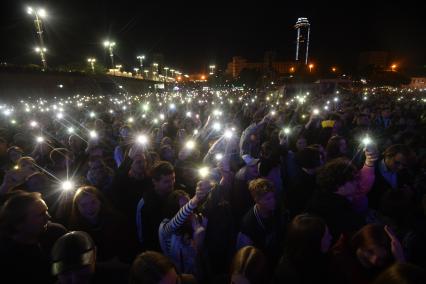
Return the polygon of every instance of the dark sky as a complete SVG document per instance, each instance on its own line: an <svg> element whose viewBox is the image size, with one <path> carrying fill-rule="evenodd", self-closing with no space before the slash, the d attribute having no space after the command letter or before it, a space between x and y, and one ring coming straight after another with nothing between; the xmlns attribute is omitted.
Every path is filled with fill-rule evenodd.
<svg viewBox="0 0 426 284"><path fill-rule="evenodd" d="M28 4L41 3L50 15L45 21L45 40L49 53L47 58L50 65L56 65L67 62L85 61L88 56L95 56L99 61L108 62L102 43L107 36L117 42L116 61L130 69L137 65L136 55L145 53L149 64L149 55L156 52L164 54L167 65L188 72L197 72L214 62L222 69L233 55L241 55L253 60L262 60L264 51L275 50L280 59L293 60L296 34L293 26L298 17L308 17L311 24L311 45L310 53L315 61L324 66L334 64L345 67L356 63L360 52L368 50L387 50L393 52L403 66L425 65L426 35L426 18L420 1L381 2L375 1L340 1L340 5L334 2L316 1L312 5L305 1L268 1L234 4L232 0L225 2L200 0L189 4L184 1L173 1L171 5L166 1L141 1L57 0L33 2L18 0L1 0L1 30L0 61L19 64L38 63L39 58L32 48L37 45L33 23L25 8Z"/></svg>

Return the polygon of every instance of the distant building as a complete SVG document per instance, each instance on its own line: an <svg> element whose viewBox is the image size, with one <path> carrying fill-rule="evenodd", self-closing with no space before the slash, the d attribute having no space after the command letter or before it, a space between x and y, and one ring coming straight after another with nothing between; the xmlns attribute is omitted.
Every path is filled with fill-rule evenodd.
<svg viewBox="0 0 426 284"><path fill-rule="evenodd" d="M358 66L360 70L367 69L379 70L383 70L388 69L391 62L391 55L389 52L383 51L367 51L369 52L364 52L360 54L359 59Z"/></svg>
<svg viewBox="0 0 426 284"><path fill-rule="evenodd" d="M405 86L412 89L426 89L426 77L411 77L411 81L409 85Z"/></svg>
<svg viewBox="0 0 426 284"><path fill-rule="evenodd" d="M233 77L233 78L237 78L240 74L243 69L257 70L262 73L275 72L279 75L289 74L291 71L290 69L296 65L293 62L275 61L275 57L274 53L268 52L264 56L264 62L250 62L246 59L240 56L233 56L232 61L227 64L227 68L225 73Z"/></svg>

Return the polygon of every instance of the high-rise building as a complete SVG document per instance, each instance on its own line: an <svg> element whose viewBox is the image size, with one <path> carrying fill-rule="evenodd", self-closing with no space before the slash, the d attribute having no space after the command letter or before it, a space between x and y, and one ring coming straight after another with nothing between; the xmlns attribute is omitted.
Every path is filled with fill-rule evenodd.
<svg viewBox="0 0 426 284"><path fill-rule="evenodd" d="M306 66L308 62L309 44L310 30L310 26L309 22L307 18L298 18L298 19L294 27L297 31L296 46L296 55L295 57L296 61L303 60ZM303 52L305 53L303 57Z"/></svg>

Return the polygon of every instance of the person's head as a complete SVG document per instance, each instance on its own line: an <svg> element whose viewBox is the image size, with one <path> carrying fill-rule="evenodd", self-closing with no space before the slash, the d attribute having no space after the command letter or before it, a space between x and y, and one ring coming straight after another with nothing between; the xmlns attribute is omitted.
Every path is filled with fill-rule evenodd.
<svg viewBox="0 0 426 284"><path fill-rule="evenodd" d="M190 199L190 197L185 191L181 190L173 190L168 196L166 202L164 206L164 215L165 217L170 219L174 217L177 214L181 207L183 207Z"/></svg>
<svg viewBox="0 0 426 284"><path fill-rule="evenodd" d="M325 192L334 193L347 197L352 197L357 191L359 183L359 179L358 172L357 168L353 165L351 161L345 158L337 158L325 164L325 166L320 169L317 175L317 183L320 189Z"/></svg>
<svg viewBox="0 0 426 284"><path fill-rule="evenodd" d="M346 140L341 136L336 136L338 135L334 136L329 139L326 147L327 157L328 161L338 157L342 157L346 155L347 153L347 145Z"/></svg>
<svg viewBox="0 0 426 284"><path fill-rule="evenodd" d="M395 263L382 272L380 274L375 280L372 284L422 284L426 283L426 271L422 268L409 263Z"/></svg>
<svg viewBox="0 0 426 284"><path fill-rule="evenodd" d="M385 230L383 225L375 224L368 224L362 228L353 236L351 240L351 244L352 250L360 264L365 268L369 269L372 268L384 268L391 264L394 260L391 250L391 241Z"/></svg>
<svg viewBox="0 0 426 284"><path fill-rule="evenodd" d="M160 156L161 160L171 162L171 163L173 162L175 158L175 154L173 150L172 146L167 144L168 145L163 145L160 150Z"/></svg>
<svg viewBox="0 0 426 284"><path fill-rule="evenodd" d="M89 182L93 185L99 186L103 186L111 182L111 179L114 173L112 169L107 166L105 162L101 159L97 158L91 158L89 161L89 169L87 173L87 178Z"/></svg>
<svg viewBox="0 0 426 284"><path fill-rule="evenodd" d="M25 182L25 186L27 189L27 191L34 192L38 192L42 193L47 191L46 190L48 186L48 178L43 173L39 172L35 172L27 177Z"/></svg>
<svg viewBox="0 0 426 284"><path fill-rule="evenodd" d="M370 119L368 115L369 114L361 114L357 116L356 122L357 126L362 127L366 127L370 125Z"/></svg>
<svg viewBox="0 0 426 284"><path fill-rule="evenodd" d="M17 166L18 166L20 170L31 173L37 171L36 161L31 157L27 156L25 156L20 158L19 158L17 162Z"/></svg>
<svg viewBox="0 0 426 284"><path fill-rule="evenodd" d="M125 141L127 141L131 136L131 128L129 126L125 125L121 127L120 126L119 133L120 138L124 140Z"/></svg>
<svg viewBox="0 0 426 284"><path fill-rule="evenodd" d="M299 136L296 141L295 143L296 151L300 151L304 149L308 145L307 143L307 139L303 136Z"/></svg>
<svg viewBox="0 0 426 284"><path fill-rule="evenodd" d="M174 188L175 178L175 172L173 166L169 162L161 161L154 164L151 173L151 175L155 190L159 195L165 196L172 192Z"/></svg>
<svg viewBox="0 0 426 284"><path fill-rule="evenodd" d="M50 153L50 158L51 162L54 166L62 168L66 168L70 165L74 158L72 152L65 148L54 148Z"/></svg>
<svg viewBox="0 0 426 284"><path fill-rule="evenodd" d="M249 284L266 283L267 281L267 261L265 256L262 251L252 246L247 246L240 249L234 256L232 261L230 273L231 277L231 284L244 284L251 283Z"/></svg>
<svg viewBox="0 0 426 284"><path fill-rule="evenodd" d="M275 189L273 185L269 180L263 178L259 178L254 180L250 181L249 186L249 190L252 197L259 209L271 212L275 210L276 206Z"/></svg>
<svg viewBox="0 0 426 284"><path fill-rule="evenodd" d="M179 277L175 266L171 260L165 256L158 252L152 251L146 251L135 258L132 265L130 270L129 281L130 284L156 284L160 283L165 284L171 284L180 283Z"/></svg>
<svg viewBox="0 0 426 284"><path fill-rule="evenodd" d="M92 277L95 271L96 253L96 248L93 240L88 234L82 231L73 231L64 235L57 240L54 245L51 252L52 266L52 274L58 277L58 284L81 284L90 283Z"/></svg>
<svg viewBox="0 0 426 284"><path fill-rule="evenodd" d="M392 113L391 114L391 109L387 107L383 108L381 111L381 115L382 117L388 119L386 118L390 118Z"/></svg>
<svg viewBox="0 0 426 284"><path fill-rule="evenodd" d="M387 148L386 149L383 154L383 159L386 166L389 170L393 172L397 172L406 168L408 163L408 158L410 155L410 150L406 145L400 144L394 144Z"/></svg>
<svg viewBox="0 0 426 284"><path fill-rule="evenodd" d="M130 171L134 177L144 177L146 174L146 160L145 155L141 153L142 154L138 154L133 157L131 166Z"/></svg>
<svg viewBox="0 0 426 284"><path fill-rule="evenodd" d="M0 234L13 238L19 236L20 239L34 240L38 238L42 233L46 231L48 222L50 218L48 212L48 208L42 198L40 193L32 193L16 190L3 205L0 211Z"/></svg>
<svg viewBox="0 0 426 284"><path fill-rule="evenodd" d="M2 156L6 154L7 152L8 147L8 143L6 139L2 137L0 137L0 156Z"/></svg>
<svg viewBox="0 0 426 284"><path fill-rule="evenodd" d="M72 152L76 154L82 152L86 146L86 142L76 135L71 135L69 138L68 143Z"/></svg>
<svg viewBox="0 0 426 284"><path fill-rule="evenodd" d="M307 147L299 151L295 154L295 159L298 165L302 168L311 172L311 173L315 173L321 167L324 162L321 153L318 149L311 147Z"/></svg>
<svg viewBox="0 0 426 284"><path fill-rule="evenodd" d="M19 159L23 156L23 151L20 147L16 146L11 146L13 147L8 148L7 151L10 161L11 161L16 164Z"/></svg>
<svg viewBox="0 0 426 284"><path fill-rule="evenodd" d="M329 251L332 241L332 237L325 222L322 218L307 214L296 215L288 227L286 243L286 255L290 261L297 265L305 263L318 261L318 257Z"/></svg>
<svg viewBox="0 0 426 284"><path fill-rule="evenodd" d="M71 218L72 222L78 222L78 220L82 218L84 220L89 221L96 220L101 212L106 206L106 202L105 198L101 192L95 187L91 186L85 186L78 188L74 195L72 205Z"/></svg>

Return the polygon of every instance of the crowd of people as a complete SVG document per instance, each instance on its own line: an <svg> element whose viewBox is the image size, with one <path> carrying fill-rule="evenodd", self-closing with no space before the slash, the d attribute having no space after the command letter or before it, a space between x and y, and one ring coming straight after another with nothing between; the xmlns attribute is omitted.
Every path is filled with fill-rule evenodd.
<svg viewBox="0 0 426 284"><path fill-rule="evenodd" d="M421 94L397 95L378 90L373 94L342 91L328 95L305 92L292 96L277 92L246 91L231 89L203 90L179 90L130 96L77 96L67 98L31 99L0 105L0 266L4 283L265 283L426 283L426 103Z"/></svg>

